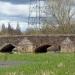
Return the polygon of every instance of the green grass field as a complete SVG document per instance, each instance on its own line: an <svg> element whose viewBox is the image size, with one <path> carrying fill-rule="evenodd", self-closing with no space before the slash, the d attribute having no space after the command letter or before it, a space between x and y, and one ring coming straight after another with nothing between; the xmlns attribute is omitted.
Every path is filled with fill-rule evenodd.
<svg viewBox="0 0 75 75"><path fill-rule="evenodd" d="M5 61L3 62L10 61L23 61L21 62L26 61L26 62L27 63L18 65L6 67L0 67L0 75L75 75L75 54L73 53L53 53L39 54L32 54L28 53L30 54L0 54L0 61Z"/></svg>

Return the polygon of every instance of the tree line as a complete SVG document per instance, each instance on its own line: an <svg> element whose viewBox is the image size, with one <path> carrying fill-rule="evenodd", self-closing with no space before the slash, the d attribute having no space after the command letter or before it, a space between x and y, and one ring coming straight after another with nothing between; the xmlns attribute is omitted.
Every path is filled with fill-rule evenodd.
<svg viewBox="0 0 75 75"><path fill-rule="evenodd" d="M0 35L21 35L22 33L19 25L18 22L15 30L12 26L11 28L11 24L9 23L8 22L8 27L5 27L5 24L2 24L2 29L1 27Z"/></svg>

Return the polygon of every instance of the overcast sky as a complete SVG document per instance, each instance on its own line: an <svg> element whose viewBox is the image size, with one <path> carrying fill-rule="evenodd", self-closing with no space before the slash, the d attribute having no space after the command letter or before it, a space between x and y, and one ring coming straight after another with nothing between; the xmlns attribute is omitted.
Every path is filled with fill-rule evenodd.
<svg viewBox="0 0 75 75"><path fill-rule="evenodd" d="M17 24L17 22L20 24L21 30L25 30L27 28L28 22L27 24L28 20L27 18L29 15L29 8L30 2L29 4L30 0L4 0L0 0L0 28L1 30L1 25L4 23L6 26L7 28L8 24L9 21L13 28L14 27L15 28ZM42 0L41 0L40 4L41 2L41 6L42 8L45 2ZM33 11L31 15L33 17L35 17L36 13L35 15L35 11ZM36 4L36 3L33 2L36 0L32 0L30 1L32 1L32 5L33 7L33 3ZM41 13L42 16L44 13ZM39 3L37 2L37 6ZM74 11L75 9L75 8L73 9ZM37 0L38 1L40 0Z"/></svg>
<svg viewBox="0 0 75 75"><path fill-rule="evenodd" d="M27 19L28 21L27 17L29 16L29 2L30 0L0 0L0 27L1 29L1 25L4 23L7 27L9 21L13 28L14 27L15 28L18 21L22 30L26 30L25 29L27 26ZM32 16L35 17L35 12L34 13L33 11ZM34 0L31 0L32 2L33 3L34 3ZM42 4L44 3L42 2L41 2ZM32 5L33 5L34 4L32 4Z"/></svg>

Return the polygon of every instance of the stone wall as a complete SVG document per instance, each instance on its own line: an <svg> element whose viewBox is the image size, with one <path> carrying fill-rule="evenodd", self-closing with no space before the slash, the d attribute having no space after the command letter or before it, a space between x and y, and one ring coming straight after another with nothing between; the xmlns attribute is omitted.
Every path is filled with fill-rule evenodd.
<svg viewBox="0 0 75 75"><path fill-rule="evenodd" d="M68 52L73 51L74 53L75 49L74 47L75 45L75 35L71 34L73 35L62 35L58 34L60 35L22 35L18 36L20 35L16 36L18 35L12 36L0 36L0 46L1 48L4 44L8 43L12 43L11 44L15 45L16 48L20 48L18 50L22 51L23 50L25 52L34 52L35 49L43 45L47 45L45 44L49 45L53 45L52 46L56 45L60 45L61 46L61 50L62 52L66 52L70 51ZM67 39L68 37L68 41ZM65 42L67 43L64 43Z"/></svg>

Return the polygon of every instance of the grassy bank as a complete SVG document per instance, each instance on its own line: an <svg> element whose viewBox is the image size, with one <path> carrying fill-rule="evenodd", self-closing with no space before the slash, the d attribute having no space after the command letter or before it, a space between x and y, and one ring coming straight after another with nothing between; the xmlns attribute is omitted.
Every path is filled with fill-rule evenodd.
<svg viewBox="0 0 75 75"><path fill-rule="evenodd" d="M47 53L45 54L0 54L0 61L6 61L4 62L9 61L26 61L27 63L14 66L4 67L0 67L0 75L75 75L75 54L73 53Z"/></svg>

